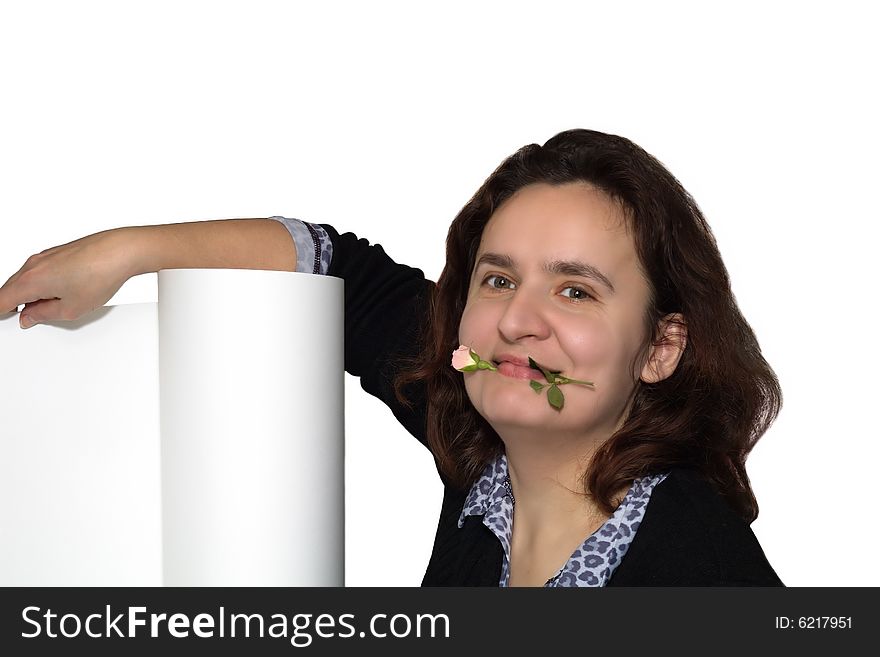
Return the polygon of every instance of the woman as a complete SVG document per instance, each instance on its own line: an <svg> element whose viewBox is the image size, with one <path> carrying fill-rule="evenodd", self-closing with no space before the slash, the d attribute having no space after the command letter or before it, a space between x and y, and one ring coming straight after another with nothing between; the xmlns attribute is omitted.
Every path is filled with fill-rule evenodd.
<svg viewBox="0 0 880 657"><path fill-rule="evenodd" d="M0 290L0 309L25 304L22 320L72 319L104 304L130 275L172 267L238 267L308 271L345 279L345 364L366 391L385 401L406 428L433 451L445 489L437 536L423 584L511 586L698 585L782 585L749 527L759 510L745 470L745 457L778 414L782 394L752 331L737 308L715 240L692 198L659 162L627 139L588 130L572 130L523 148L502 163L452 222L447 241L447 263L436 285L418 270L392 262L380 247L331 227L281 218L115 229L34 255ZM463 344L484 369L450 367L450 354ZM280 239L280 223L293 240Z"/></svg>

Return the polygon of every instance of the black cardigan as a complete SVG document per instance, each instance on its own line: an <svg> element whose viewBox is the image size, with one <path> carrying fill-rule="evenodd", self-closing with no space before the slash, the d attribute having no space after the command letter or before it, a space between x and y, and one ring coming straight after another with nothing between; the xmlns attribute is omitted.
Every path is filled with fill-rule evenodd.
<svg viewBox="0 0 880 657"><path fill-rule="evenodd" d="M727 504L721 496L695 471L675 469L653 491L643 519L626 554L608 582L607 586L783 586L750 528ZM334 250L328 274L344 279L345 327L345 370L360 378L362 389L386 403L400 423L426 447L425 386L413 385L404 390L414 406L411 411L397 401L392 388L396 356L417 354L416 336L434 283L425 279L423 271L393 262L380 245L372 245L351 233L339 234L331 225L321 224L331 238ZM442 476L444 496L433 550L422 586L499 586L503 554L501 542L482 522L482 516L469 516L461 529L457 524L468 491L455 488Z"/></svg>

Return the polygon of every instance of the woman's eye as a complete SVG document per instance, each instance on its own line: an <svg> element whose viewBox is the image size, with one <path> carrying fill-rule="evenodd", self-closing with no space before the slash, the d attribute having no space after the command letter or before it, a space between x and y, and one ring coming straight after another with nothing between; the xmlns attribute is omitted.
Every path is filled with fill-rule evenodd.
<svg viewBox="0 0 880 657"><path fill-rule="evenodd" d="M584 301L595 298L592 295L582 288L574 286L567 286L563 291L567 290L571 290L579 296L568 296L568 298L574 301Z"/></svg>
<svg viewBox="0 0 880 657"><path fill-rule="evenodd" d="M516 286L507 277L499 275L489 275L483 280L483 285L488 285L491 290L506 290L515 289ZM573 291L571 295L564 295L570 300L577 303L595 298L591 294L581 287L575 286L566 286L563 291L569 290Z"/></svg>
<svg viewBox="0 0 880 657"><path fill-rule="evenodd" d="M509 287L511 284L510 280L505 277L497 275L490 275L484 279L484 285L488 284L490 288L495 289L512 289ZM491 283L494 278L498 282L498 286ZM501 287L503 283L505 286Z"/></svg>

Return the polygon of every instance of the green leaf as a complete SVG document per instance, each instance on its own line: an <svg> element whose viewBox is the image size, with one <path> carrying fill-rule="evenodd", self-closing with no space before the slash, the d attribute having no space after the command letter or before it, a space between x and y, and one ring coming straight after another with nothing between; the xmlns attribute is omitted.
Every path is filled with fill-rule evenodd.
<svg viewBox="0 0 880 657"><path fill-rule="evenodd" d="M540 383L533 379L529 381L529 385L534 389L536 393L540 393L544 387L544 385Z"/></svg>
<svg viewBox="0 0 880 657"><path fill-rule="evenodd" d="M555 385L551 385L548 390L548 400L551 406L557 409L557 410L561 410L564 404L564 397L560 389Z"/></svg>
<svg viewBox="0 0 880 657"><path fill-rule="evenodd" d="M536 369L541 371L548 383L554 383L555 377L551 372L539 365L529 356L528 358L531 369Z"/></svg>

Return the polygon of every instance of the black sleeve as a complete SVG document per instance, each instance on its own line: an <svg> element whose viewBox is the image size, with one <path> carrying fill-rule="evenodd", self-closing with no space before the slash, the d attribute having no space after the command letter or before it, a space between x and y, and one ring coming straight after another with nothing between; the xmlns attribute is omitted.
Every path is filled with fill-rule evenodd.
<svg viewBox="0 0 880 657"><path fill-rule="evenodd" d="M420 351L418 342L419 330L424 323L434 283L426 279L422 270L395 263L378 244L374 245L350 232L341 235L330 225L320 224L330 237L333 245L333 255L327 274L344 280L344 364L347 372L360 378L361 388L385 403L405 428L426 446L425 382L408 385L403 391L414 406L409 410L397 400L393 388L393 379L400 366L398 361L401 356L417 356Z"/></svg>

